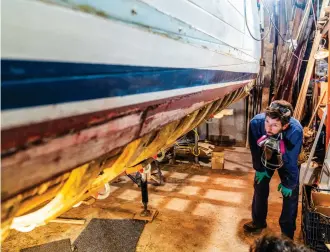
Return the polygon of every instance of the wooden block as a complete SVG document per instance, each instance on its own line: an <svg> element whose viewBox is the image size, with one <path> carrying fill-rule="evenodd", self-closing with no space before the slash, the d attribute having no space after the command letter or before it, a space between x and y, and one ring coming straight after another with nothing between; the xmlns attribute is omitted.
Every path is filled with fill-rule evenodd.
<svg viewBox="0 0 330 252"><path fill-rule="evenodd" d="M327 91L328 87L328 83L326 82L320 82L320 94L319 99L320 99L323 93ZM328 98L326 94L324 97L323 95L323 98L321 102L321 106L324 105L324 107L327 103L327 98Z"/></svg>
<svg viewBox="0 0 330 252"><path fill-rule="evenodd" d="M136 213L133 217L133 219L142 220L146 221L151 222L155 219L158 214L159 213L157 209L149 209L150 213L151 212L150 216L141 216L140 213Z"/></svg>
<svg viewBox="0 0 330 252"><path fill-rule="evenodd" d="M212 153L212 157L219 157L224 158L224 153L225 152L221 151L216 152L218 151L213 151Z"/></svg>
<svg viewBox="0 0 330 252"><path fill-rule="evenodd" d="M212 154L211 165L212 169L224 169L224 152L212 152Z"/></svg>

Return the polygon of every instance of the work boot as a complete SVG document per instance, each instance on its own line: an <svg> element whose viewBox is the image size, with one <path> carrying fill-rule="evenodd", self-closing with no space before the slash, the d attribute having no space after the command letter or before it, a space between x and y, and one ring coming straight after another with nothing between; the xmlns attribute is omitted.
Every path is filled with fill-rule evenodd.
<svg viewBox="0 0 330 252"><path fill-rule="evenodd" d="M245 224L244 225L243 227L246 232L261 232L262 230L263 229L267 227L267 226L266 222L264 225L257 225L252 221L250 222L249 222Z"/></svg>

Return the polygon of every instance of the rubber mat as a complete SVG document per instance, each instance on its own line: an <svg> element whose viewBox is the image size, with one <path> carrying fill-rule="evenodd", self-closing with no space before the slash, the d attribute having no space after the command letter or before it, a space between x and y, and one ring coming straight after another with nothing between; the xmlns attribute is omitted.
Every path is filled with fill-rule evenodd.
<svg viewBox="0 0 330 252"><path fill-rule="evenodd" d="M56 241L49 243L32 247L23 249L20 250L20 252L61 252L72 252L70 239L65 239L57 241Z"/></svg>
<svg viewBox="0 0 330 252"><path fill-rule="evenodd" d="M75 246L79 252L135 252L137 243L144 228L146 222L145 221L126 219L92 219L88 225L79 236L74 243Z"/></svg>

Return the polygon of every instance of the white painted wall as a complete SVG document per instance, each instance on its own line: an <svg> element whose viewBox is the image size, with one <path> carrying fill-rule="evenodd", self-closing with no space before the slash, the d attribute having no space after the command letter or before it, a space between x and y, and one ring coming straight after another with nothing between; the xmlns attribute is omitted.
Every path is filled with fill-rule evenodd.
<svg viewBox="0 0 330 252"><path fill-rule="evenodd" d="M241 99L241 100L229 106L228 109L233 109L233 116L225 116L220 119L213 119L209 120L213 123L209 123L209 139L217 139L221 137L219 136L225 137L229 137L230 140L235 140L237 144L241 145L245 145L246 137L246 127L247 123L245 114L246 110L245 99ZM201 140L205 139L206 133L206 124L204 123L198 127Z"/></svg>

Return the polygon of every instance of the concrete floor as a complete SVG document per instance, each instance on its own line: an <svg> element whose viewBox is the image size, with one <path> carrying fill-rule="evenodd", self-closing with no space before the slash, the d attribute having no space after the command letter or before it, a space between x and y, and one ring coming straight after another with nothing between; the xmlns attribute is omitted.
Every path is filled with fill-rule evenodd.
<svg viewBox="0 0 330 252"><path fill-rule="evenodd" d="M166 185L158 187L149 186L149 196L150 206L159 209L159 214L153 222L146 225L138 243L136 251L249 251L249 247L259 235L244 234L242 226L251 217L251 201L253 193L253 187L254 171L252 167L250 153L246 148L235 148L225 150L225 169L221 171L198 167L190 164L181 164L173 166L167 165L163 167L166 180ZM141 211L141 198L139 188L124 176L122 181L112 185L112 194L105 200L100 200L89 206L82 206L70 210L62 216L76 218L84 218L88 221L92 218L131 218L137 212ZM22 248L29 247L57 240L68 238L73 242L89 222L82 226L52 223L34 230L28 233L21 233L13 231L3 244L2 251L18 251ZM276 174L271 181L271 193L269 199L268 227L262 234L268 232L280 234L280 229L278 223L282 205L281 194L276 191L280 179ZM300 241L300 205L299 210L295 240Z"/></svg>

